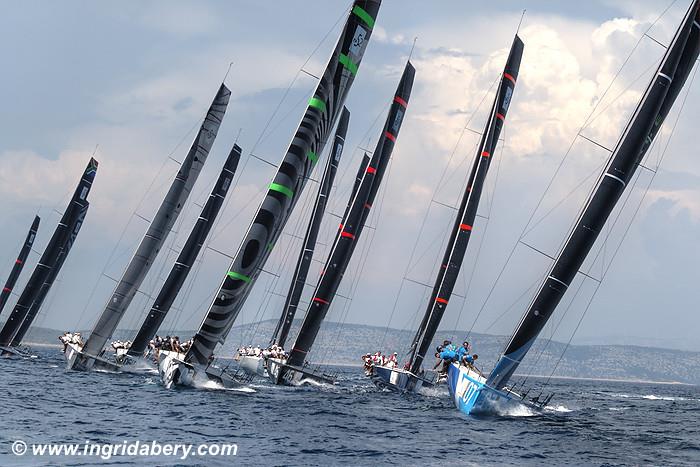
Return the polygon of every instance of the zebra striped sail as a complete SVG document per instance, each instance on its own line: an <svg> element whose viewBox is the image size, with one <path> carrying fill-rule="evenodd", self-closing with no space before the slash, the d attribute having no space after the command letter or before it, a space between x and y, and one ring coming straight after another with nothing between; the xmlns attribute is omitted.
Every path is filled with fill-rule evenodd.
<svg viewBox="0 0 700 467"><path fill-rule="evenodd" d="M368 43L381 2L380 0L355 0L342 32L325 70L308 104L306 111L261 205L253 220L239 249L232 262L186 357L187 362L206 365L213 355L216 345L224 341L295 206L341 112L345 100L353 82Z"/></svg>

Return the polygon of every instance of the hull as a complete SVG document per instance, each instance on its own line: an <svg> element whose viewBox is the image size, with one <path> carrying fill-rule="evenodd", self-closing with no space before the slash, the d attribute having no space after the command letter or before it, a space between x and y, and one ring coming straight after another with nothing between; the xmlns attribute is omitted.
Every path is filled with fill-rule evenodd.
<svg viewBox="0 0 700 467"><path fill-rule="evenodd" d="M386 389L397 392L417 392L422 388L427 388L434 387L436 383L432 380L418 376L406 370L398 368L394 368L383 366L374 366L372 375L370 377L373 383L380 389Z"/></svg>
<svg viewBox="0 0 700 467"><path fill-rule="evenodd" d="M169 389L176 387L186 387L206 389L215 389L219 388L232 389L245 389L249 392L254 392L235 376L224 369L214 366L210 366L206 368L193 365L184 361L185 354L167 351L162 351L159 355L159 359L158 370L164 386Z"/></svg>
<svg viewBox="0 0 700 467"><path fill-rule="evenodd" d="M242 356L239 360L239 367L249 375L258 376L265 378L269 378L269 372L268 374L266 359L262 357L256 356Z"/></svg>
<svg viewBox="0 0 700 467"><path fill-rule="evenodd" d="M34 358L38 358L37 356L32 354L28 348L22 348L7 346L9 347L0 347L0 356L5 357Z"/></svg>
<svg viewBox="0 0 700 467"><path fill-rule="evenodd" d="M111 362L102 358L89 355L83 353L82 348L76 344L68 344L64 352L64 356L66 360L66 367L68 370L83 371L103 371L116 373L121 371L121 366L113 362Z"/></svg>
<svg viewBox="0 0 700 467"><path fill-rule="evenodd" d="M448 386L451 398L460 411L468 415L535 415L542 412L542 408L523 400L516 394L494 389L486 385L486 378L472 369L452 363L448 371Z"/></svg>
<svg viewBox="0 0 700 467"><path fill-rule="evenodd" d="M335 379L328 375L313 371L309 369L288 365L286 364L286 360L282 360L269 358L267 361L269 377L273 384L289 386L314 385L332 385L336 384Z"/></svg>

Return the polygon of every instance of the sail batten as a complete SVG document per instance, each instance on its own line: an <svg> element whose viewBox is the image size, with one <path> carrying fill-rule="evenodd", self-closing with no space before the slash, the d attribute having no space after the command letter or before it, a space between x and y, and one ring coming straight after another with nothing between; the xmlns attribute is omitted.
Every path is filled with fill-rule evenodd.
<svg viewBox="0 0 700 467"><path fill-rule="evenodd" d="M222 206L231 184L241 156L241 148L235 143L226 160L204 207L173 266L157 296L152 307L132 343L127 354L134 357L142 357L147 348L150 341L155 335L173 304L205 242Z"/></svg>
<svg viewBox="0 0 700 467"><path fill-rule="evenodd" d="M30 251L34 242L40 222L40 218L37 214L34 219L16 260L0 294L0 313L2 312L10 296L23 269Z"/></svg>
<svg viewBox="0 0 700 467"><path fill-rule="evenodd" d="M322 178L321 182L295 269L294 275L286 298L282 313L272 337L272 343L284 347L289 332L291 328L306 281L315 249L318 235L328 199L343 150L349 122L350 112L344 107L337 128L333 144Z"/></svg>
<svg viewBox="0 0 700 467"><path fill-rule="evenodd" d="M114 332L155 260L180 213L196 181L207 158L218 132L231 95L230 90L222 83L209 109L189 151L146 233L129 263L97 322L83 349L83 354L90 356L98 356ZM77 366L91 365L83 356Z"/></svg>
<svg viewBox="0 0 700 467"><path fill-rule="evenodd" d="M485 130L480 141L449 239L426 310L411 346L410 363L410 371L414 374L419 374L422 364L435 335L453 292L454 286L457 281L475 222L481 195L492 157L495 152L503 125L510 105L517 80L524 47L520 38L516 35L512 44L489 115Z"/></svg>
<svg viewBox="0 0 700 467"><path fill-rule="evenodd" d="M304 365L307 356L316 338L322 323L331 305L364 227L388 164L405 115L406 107L409 100L414 80L415 70L409 61L404 70L375 150L365 169L361 182L353 192L352 201L340 225L328 258L311 300L301 327L287 361L287 365L300 367Z"/></svg>
<svg viewBox="0 0 700 467"><path fill-rule="evenodd" d="M375 20L381 4L381 0L355 0L339 39L315 90L310 99L305 112L280 165L234 259L231 264L185 358L186 362L207 365L213 356L215 347L224 341L289 218L315 165L310 153L321 154L330 134L339 116L360 64L372 31L366 20L368 16ZM358 7L367 15L358 15L354 7Z"/></svg>
<svg viewBox="0 0 700 467"><path fill-rule="evenodd" d="M503 389L545 325L579 271L609 217L656 136L688 77L700 51L700 3L696 0L691 5L636 109L628 123L595 187L588 198L574 226L510 340L502 356L487 379L487 384L496 389Z"/></svg>
<svg viewBox="0 0 700 467"><path fill-rule="evenodd" d="M32 309L35 315L60 269L74 239L73 233L77 234L88 206L87 198L96 174L98 162L92 157L87 165L67 207L22 292L12 312L0 332L0 346L6 347L19 342L15 339ZM23 329L23 334L28 329L33 317L29 317L29 321Z"/></svg>

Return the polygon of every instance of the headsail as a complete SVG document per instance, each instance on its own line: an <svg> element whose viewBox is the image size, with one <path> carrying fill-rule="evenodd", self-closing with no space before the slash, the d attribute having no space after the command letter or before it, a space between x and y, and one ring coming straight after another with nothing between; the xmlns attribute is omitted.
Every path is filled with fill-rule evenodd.
<svg viewBox="0 0 700 467"><path fill-rule="evenodd" d="M9 276L0 294L0 313L2 312L23 268L37 233L40 221L40 217L36 215L30 228L24 243L16 260Z"/></svg>
<svg viewBox="0 0 700 467"><path fill-rule="evenodd" d="M150 340L154 337L174 302L211 230L230 187L241 156L241 148L235 143L227 158L209 197L197 221L160 291L157 296L149 313L133 341L128 354L135 357L142 357Z"/></svg>
<svg viewBox="0 0 700 467"><path fill-rule="evenodd" d="M413 85L415 70L409 61L406 66L395 94L381 135L360 184L353 197L351 205L340 226L328 259L320 278L298 335L287 361L287 365L302 367L315 340L323 320L329 309L361 234L385 172L403 121Z"/></svg>
<svg viewBox="0 0 700 467"><path fill-rule="evenodd" d="M262 203L235 257L232 262L186 357L187 362L206 365L213 355L215 346L224 341L273 248L306 184L308 178L339 116L364 54L380 6L381 0L355 0L340 37L297 130Z"/></svg>
<svg viewBox="0 0 700 467"><path fill-rule="evenodd" d="M284 347L290 329L292 325L308 274L327 202L332 186L345 143L345 139L349 122L350 112L344 107L336 131L333 146L324 171L319 189L295 269L294 275L286 299L283 311L272 338L272 343Z"/></svg>
<svg viewBox="0 0 700 467"><path fill-rule="evenodd" d="M59 262L62 250L67 241L66 239L79 218L84 206L87 206L87 198L96 174L98 163L95 159L91 158L72 197L70 202L43 253L30 278L20 296L11 314L0 332L0 345L5 347L11 344L46 280L49 276L53 267Z"/></svg>
<svg viewBox="0 0 700 467"><path fill-rule="evenodd" d="M498 390L504 387L545 325L578 272L610 215L658 132L691 71L700 50L700 2L694 0L650 83L612 154L609 162L597 183L569 236L517 328L503 354L488 378L487 385Z"/></svg>
<svg viewBox="0 0 700 467"><path fill-rule="evenodd" d="M450 236L426 311L412 343L410 359L410 370L414 375L419 373L426 353L430 347L458 278L476 217L480 199L489 167L495 152L498 141L511 101L519 71L524 45L516 34L511 48L490 113L489 118L474 160L471 171Z"/></svg>
<svg viewBox="0 0 700 467"><path fill-rule="evenodd" d="M145 235L128 265L88 339L83 349L84 354L98 356L114 332L153 263L180 213L205 162L216 137L228 104L231 93L229 89L222 83L213 101L189 151Z"/></svg>

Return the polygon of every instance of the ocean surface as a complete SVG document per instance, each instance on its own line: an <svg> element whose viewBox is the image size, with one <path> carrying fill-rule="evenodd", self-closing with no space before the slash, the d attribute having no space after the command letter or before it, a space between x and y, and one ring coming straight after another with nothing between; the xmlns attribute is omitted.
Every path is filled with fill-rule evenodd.
<svg viewBox="0 0 700 467"><path fill-rule="evenodd" d="M66 372L58 349L40 349L36 360L0 359L3 380L2 417L0 428L0 465L397 465L700 465L700 386L600 381L553 380L549 387L556 395L545 415L519 413L483 418L465 417L453 407L445 390L434 390L431 394L403 396L376 390L358 368L340 369L339 384L333 387L278 388L263 381L251 383L255 393L218 389L163 389L156 375L85 373ZM237 444L236 455L180 458L172 456L144 457L133 455L54 456L31 455L32 444L58 443L131 445L138 440L140 444L165 443L205 444L220 443ZM27 443L29 451L21 456L11 453L15 441Z"/></svg>

